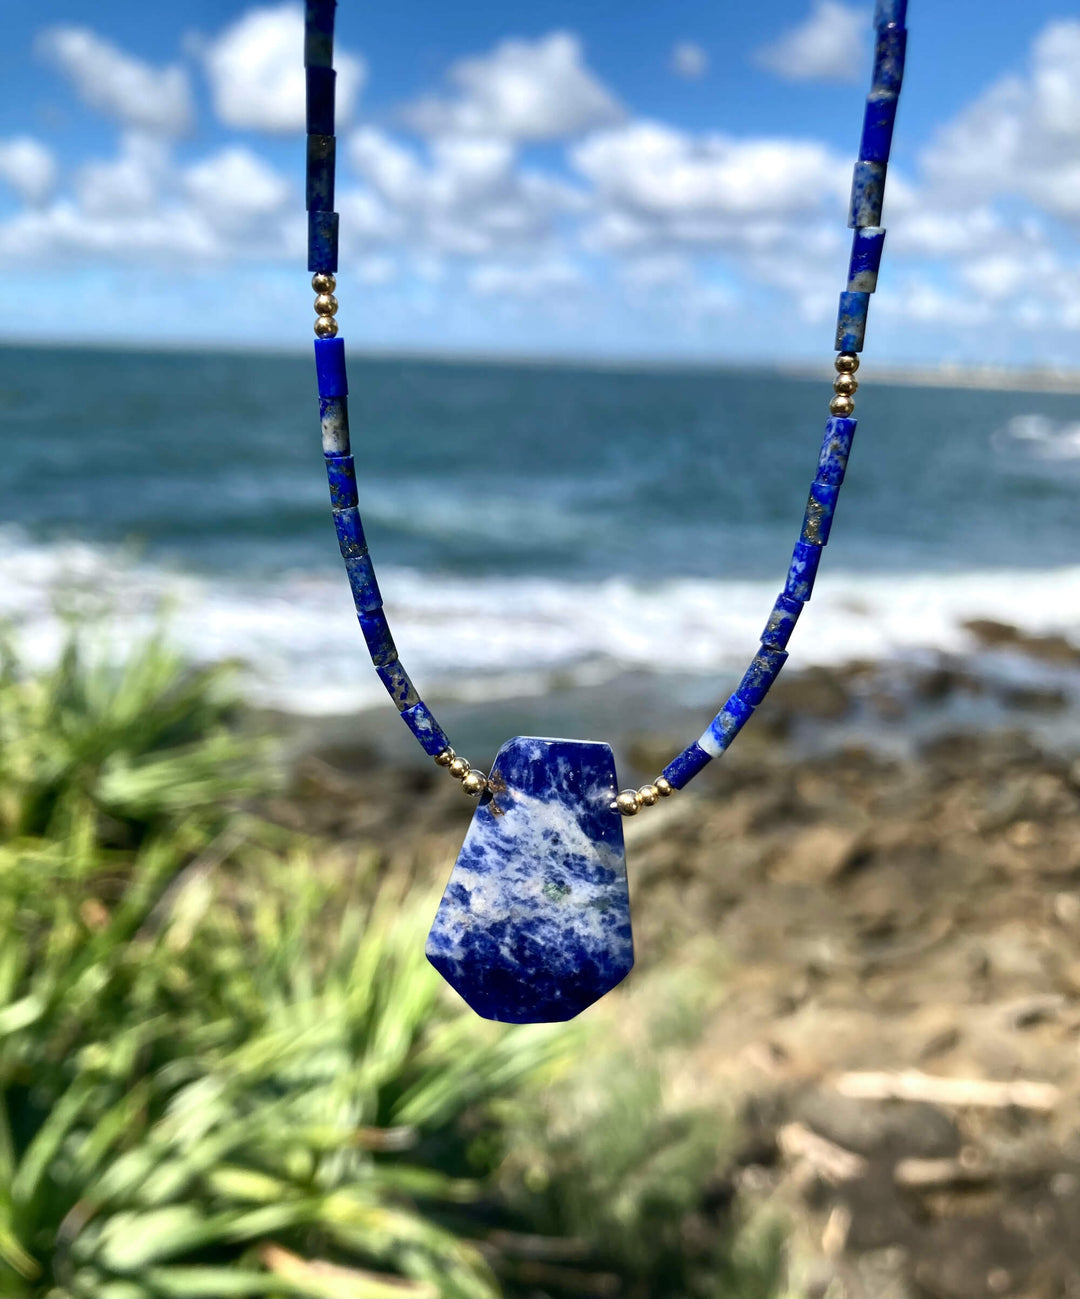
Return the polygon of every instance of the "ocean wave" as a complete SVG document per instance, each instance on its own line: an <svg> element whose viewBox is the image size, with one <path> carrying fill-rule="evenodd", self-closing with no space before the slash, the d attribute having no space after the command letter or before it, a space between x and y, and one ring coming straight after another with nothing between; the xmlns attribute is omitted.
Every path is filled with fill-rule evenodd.
<svg viewBox="0 0 1080 1299"><path fill-rule="evenodd" d="M560 581L534 576L465 578L391 567L382 574L387 611L403 661L427 696L466 700L532 694L564 686L597 683L628 671L695 676L740 672L753 653L776 591L775 583L674 578L653 582L614 577L598 581ZM56 656L69 620L92 622L104 615L115 645L147 634L165 618L173 639L197 661L242 660L247 691L258 703L309 713L338 713L383 700L382 690L368 664L343 573L288 571L256 581L205 577L140 561L119 551L83 544L35 545L11 532L0 537L0 616L13 625L24 654L41 663ZM792 662L804 665L899 657L925 649L960 651L971 646L962 624L972 618L994 618L1033 633L1080 634L1080 568L874 575L830 572L826 566L791 641Z"/></svg>
<svg viewBox="0 0 1080 1299"><path fill-rule="evenodd" d="M1080 422L1056 420L1042 414L1023 414L1012 418L1003 431L1004 436L996 439L1000 448L1005 441L1024 445L1033 459L1050 462L1058 462L1080 459Z"/></svg>

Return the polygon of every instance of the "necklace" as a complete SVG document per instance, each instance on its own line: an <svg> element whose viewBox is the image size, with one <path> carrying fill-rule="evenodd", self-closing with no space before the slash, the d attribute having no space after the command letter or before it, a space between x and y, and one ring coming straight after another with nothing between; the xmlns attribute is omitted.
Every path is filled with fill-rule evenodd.
<svg viewBox="0 0 1080 1299"><path fill-rule="evenodd" d="M873 77L853 179L848 223L854 232L847 287L840 295L833 395L817 470L785 583L769 616L758 650L737 688L699 739L678 754L652 783L618 792L611 747L592 741L517 736L503 745L486 777L457 754L401 664L388 624L359 514L356 478L350 448L345 357L337 323L338 214L333 210L335 169L333 37L335 0L306 0L308 268L315 293L315 353L322 437L334 522L360 625L377 674L424 751L480 801L432 925L426 949L428 959L479 1015L510 1023L561 1021L573 1017L621 981L633 966L633 949L621 819L672 795L727 749L763 699L788 658L786 647L803 606L810 598L855 434L854 397L870 296L875 289L885 233L880 223L886 171L905 58L907 0L876 0Z"/></svg>

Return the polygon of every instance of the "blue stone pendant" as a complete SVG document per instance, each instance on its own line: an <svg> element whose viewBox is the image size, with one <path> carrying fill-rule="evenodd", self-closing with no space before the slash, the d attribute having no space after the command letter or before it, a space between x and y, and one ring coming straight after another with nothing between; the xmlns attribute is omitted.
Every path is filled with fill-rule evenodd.
<svg viewBox="0 0 1080 1299"><path fill-rule="evenodd" d="M633 966L633 952L621 815L610 807L618 789L611 747L599 742L517 737L501 747L489 777L489 790L478 807L433 922L425 951L430 962L481 1017L508 1023L568 1021L620 982Z"/></svg>

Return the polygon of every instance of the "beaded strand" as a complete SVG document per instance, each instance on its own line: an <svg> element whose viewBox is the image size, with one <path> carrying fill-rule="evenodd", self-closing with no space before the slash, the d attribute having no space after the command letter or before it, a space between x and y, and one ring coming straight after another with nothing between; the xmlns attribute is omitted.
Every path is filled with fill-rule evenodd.
<svg viewBox="0 0 1080 1299"><path fill-rule="evenodd" d="M877 0L874 17L875 51L872 81L853 178L848 225L854 231L847 286L840 296L837 327L834 390L817 468L784 586L771 611L757 651L741 681L704 733L672 760L652 783L619 792L611 809L630 816L681 789L710 762L725 751L765 697L788 658L786 647L805 602L809 602L822 553L828 538L857 423L852 417L870 298L876 287L885 233L880 223L888 160L905 59L907 0ZM363 636L379 677L421 747L477 798L487 790L488 778L456 753L402 665L390 631L359 514L355 469L350 446L344 342L338 335L336 286L339 217L333 209L335 170L333 35L336 0L305 0L305 65L307 100L307 158L308 264L315 296L315 353L322 437L334 522Z"/></svg>

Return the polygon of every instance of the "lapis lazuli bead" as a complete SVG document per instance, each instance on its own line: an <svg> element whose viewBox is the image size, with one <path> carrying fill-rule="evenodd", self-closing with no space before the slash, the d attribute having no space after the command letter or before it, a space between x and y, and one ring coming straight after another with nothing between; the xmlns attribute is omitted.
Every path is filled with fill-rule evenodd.
<svg viewBox="0 0 1080 1299"><path fill-rule="evenodd" d="M382 607L382 599L374 569L369 553L365 552L346 560L346 568L356 610L363 613L370 613Z"/></svg>
<svg viewBox="0 0 1080 1299"><path fill-rule="evenodd" d="M854 230L847 287L848 291L872 293L876 290L879 269L886 230L882 227L867 227Z"/></svg>
<svg viewBox="0 0 1080 1299"><path fill-rule="evenodd" d="M385 616L380 607L372 611L359 613L358 620L374 666L384 666L397 658L397 651Z"/></svg>
<svg viewBox="0 0 1080 1299"><path fill-rule="evenodd" d="M877 35L872 82L872 96L881 95L898 95L901 88L904 69L907 33L903 27L887 26L878 31Z"/></svg>
<svg viewBox="0 0 1080 1299"><path fill-rule="evenodd" d="M350 453L350 443L347 398L343 397L320 398L320 420L323 451L325 455L345 455Z"/></svg>
<svg viewBox="0 0 1080 1299"><path fill-rule="evenodd" d="M867 99L859 151L860 160L886 164L889 158L898 102L897 95L871 96Z"/></svg>
<svg viewBox="0 0 1080 1299"><path fill-rule="evenodd" d="M794 548L784 593L806 604L811 596L822 552L822 547L801 542L797 542Z"/></svg>
<svg viewBox="0 0 1080 1299"><path fill-rule="evenodd" d="M878 29L890 26L904 27L906 19L907 0L877 0L874 16L874 26Z"/></svg>
<svg viewBox="0 0 1080 1299"><path fill-rule="evenodd" d="M316 339L314 343L318 392L321 399L347 397L348 387L345 361L344 340L339 337L327 339Z"/></svg>
<svg viewBox="0 0 1080 1299"><path fill-rule="evenodd" d="M335 0L306 0L305 9L305 37L304 62L306 67L330 67L333 59L333 44Z"/></svg>
<svg viewBox="0 0 1080 1299"><path fill-rule="evenodd" d="M332 68L323 66L309 66L306 70L306 129L309 134L329 136L333 136L335 129L335 89L336 73Z"/></svg>
<svg viewBox="0 0 1080 1299"><path fill-rule="evenodd" d="M366 540L359 510L356 506L333 510L332 515L342 557L347 560L363 554L366 549Z"/></svg>
<svg viewBox="0 0 1080 1299"><path fill-rule="evenodd" d="M839 491L838 485L815 481L811 486L806 508L800 540L812 545L824 546L828 541Z"/></svg>
<svg viewBox="0 0 1080 1299"><path fill-rule="evenodd" d="M325 461L330 492L332 510L342 510L357 506L358 500L353 458L348 455L338 457L326 457Z"/></svg>
<svg viewBox="0 0 1080 1299"><path fill-rule="evenodd" d="M736 692L736 696L752 707L756 707L763 701L771 686L776 679L788 658L786 651L768 646L763 646L751 662Z"/></svg>
<svg viewBox="0 0 1080 1299"><path fill-rule="evenodd" d="M432 925L425 951L430 962L480 1016L505 1023L555 1022L571 1019L620 982L634 965L621 816L610 808L617 790L612 752L604 743L517 737L500 748L488 780L492 791L479 804Z"/></svg>
<svg viewBox="0 0 1080 1299"><path fill-rule="evenodd" d="M420 743L426 753L434 757L450 746L447 737L428 707L421 700L402 710L400 715L412 733Z"/></svg>
<svg viewBox="0 0 1080 1299"><path fill-rule="evenodd" d="M827 422L818 465L817 480L824 483L839 485L843 482L853 438L857 427L857 422L854 418L838 417L831 417Z"/></svg>
<svg viewBox="0 0 1080 1299"><path fill-rule="evenodd" d="M854 167L848 225L852 227L880 226L883 200L886 168L881 163L858 161Z"/></svg>
<svg viewBox="0 0 1080 1299"><path fill-rule="evenodd" d="M712 760L712 755L701 748L698 742L694 742L685 749L664 768L662 775L676 789L681 789Z"/></svg>
<svg viewBox="0 0 1080 1299"><path fill-rule="evenodd" d="M419 702L419 695L399 659L387 664L376 667L376 673L400 712L411 708Z"/></svg>
<svg viewBox="0 0 1080 1299"><path fill-rule="evenodd" d="M336 273L338 267L338 238L339 218L337 212L325 211L308 211L308 270L312 272Z"/></svg>
<svg viewBox="0 0 1080 1299"><path fill-rule="evenodd" d="M727 701L697 742L698 747L711 757L717 757L725 751L753 713L753 705L736 692Z"/></svg>
<svg viewBox="0 0 1080 1299"><path fill-rule="evenodd" d="M777 599L767 621L765 628L760 639L763 646L782 650L787 646L804 603L782 593Z"/></svg>
<svg viewBox="0 0 1080 1299"><path fill-rule="evenodd" d="M332 211L334 204L336 141L333 135L307 135L306 207L310 211Z"/></svg>
<svg viewBox="0 0 1080 1299"><path fill-rule="evenodd" d="M860 352L864 346L870 293L842 291L840 296L835 344L835 349L839 352Z"/></svg>

